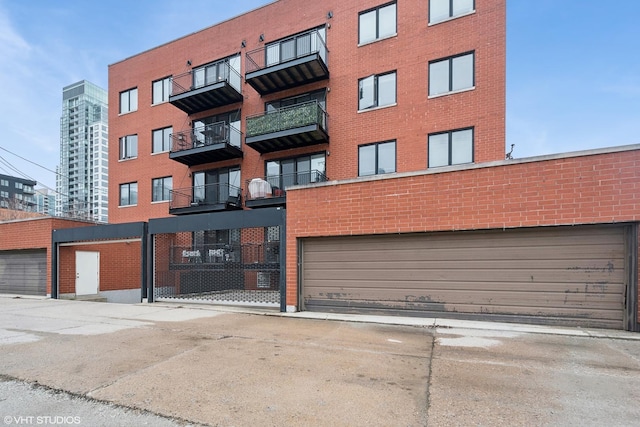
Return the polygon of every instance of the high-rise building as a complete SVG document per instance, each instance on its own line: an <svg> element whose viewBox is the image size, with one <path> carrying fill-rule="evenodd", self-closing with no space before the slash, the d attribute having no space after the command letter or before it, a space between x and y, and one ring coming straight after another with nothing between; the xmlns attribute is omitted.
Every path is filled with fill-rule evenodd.
<svg viewBox="0 0 640 427"><path fill-rule="evenodd" d="M57 192L55 213L59 216L85 219L100 222L108 222L108 99L106 90L84 80L63 88L63 101L60 137L60 162L57 172Z"/></svg>
<svg viewBox="0 0 640 427"><path fill-rule="evenodd" d="M39 213L51 216L55 216L55 203L56 199L55 194L51 190L44 188L35 189L35 201L34 199L35 207L35 211Z"/></svg>

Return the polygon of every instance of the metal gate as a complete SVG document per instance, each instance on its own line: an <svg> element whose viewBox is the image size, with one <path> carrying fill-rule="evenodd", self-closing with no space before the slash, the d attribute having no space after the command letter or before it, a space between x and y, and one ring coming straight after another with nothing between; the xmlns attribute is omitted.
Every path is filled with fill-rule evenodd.
<svg viewBox="0 0 640 427"><path fill-rule="evenodd" d="M284 286L284 209L224 212L150 220L149 231L152 240L153 280L153 300L174 300L201 301L226 304L282 307Z"/></svg>

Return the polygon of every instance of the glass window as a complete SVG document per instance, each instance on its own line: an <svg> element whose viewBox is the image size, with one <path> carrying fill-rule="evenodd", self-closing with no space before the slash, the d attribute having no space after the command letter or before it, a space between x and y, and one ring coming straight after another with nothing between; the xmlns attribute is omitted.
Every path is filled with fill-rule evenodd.
<svg viewBox="0 0 640 427"><path fill-rule="evenodd" d="M129 135L124 137L120 138L120 160L126 159L137 158L137 135Z"/></svg>
<svg viewBox="0 0 640 427"><path fill-rule="evenodd" d="M436 23L455 17L470 13L475 10L475 0L429 0L429 23Z"/></svg>
<svg viewBox="0 0 640 427"><path fill-rule="evenodd" d="M129 90L121 92L120 95L120 111L119 109L120 114L128 113L129 112L136 111L138 107L138 92L137 87Z"/></svg>
<svg viewBox="0 0 640 427"><path fill-rule="evenodd" d="M326 181L325 171L326 159L326 152L310 155L306 155L280 160L274 160L266 162L266 169L267 179L273 190L282 189L294 185L299 185Z"/></svg>
<svg viewBox="0 0 640 427"><path fill-rule="evenodd" d="M162 178L157 178L152 180L152 200L153 202L170 200L171 196L172 184L172 177L164 177Z"/></svg>
<svg viewBox="0 0 640 427"><path fill-rule="evenodd" d="M9 184L8 180L3 179L1 180L0 181L0 185L3 186L9 186Z"/></svg>
<svg viewBox="0 0 640 427"><path fill-rule="evenodd" d="M131 182L133 183L120 184L120 206L124 206L137 205L138 193L137 182Z"/></svg>
<svg viewBox="0 0 640 427"><path fill-rule="evenodd" d="M439 60L429 63L429 95L433 96L471 88L475 85L474 72L474 52L465 54Z"/></svg>
<svg viewBox="0 0 640 427"><path fill-rule="evenodd" d="M359 44L366 43L394 35L397 31L396 3L392 3L364 12L359 15Z"/></svg>
<svg viewBox="0 0 640 427"><path fill-rule="evenodd" d="M385 142L361 146L358 147L359 153L358 163L359 165L358 176L365 176L379 174L392 173L396 171L396 141Z"/></svg>
<svg viewBox="0 0 640 427"><path fill-rule="evenodd" d="M165 128L159 129L153 131L152 136L153 144L152 149L152 153L158 153L170 151L171 147L171 141L172 127Z"/></svg>
<svg viewBox="0 0 640 427"><path fill-rule="evenodd" d="M428 155L429 159L428 164L429 167L436 167L468 163L473 163L473 128L428 135Z"/></svg>
<svg viewBox="0 0 640 427"><path fill-rule="evenodd" d="M171 78L167 77L153 82L152 85L152 103L157 104L165 102L168 102L171 88Z"/></svg>
<svg viewBox="0 0 640 427"><path fill-rule="evenodd" d="M361 110L395 104L396 102L396 71L390 73L370 76L359 80L359 98L358 109Z"/></svg>

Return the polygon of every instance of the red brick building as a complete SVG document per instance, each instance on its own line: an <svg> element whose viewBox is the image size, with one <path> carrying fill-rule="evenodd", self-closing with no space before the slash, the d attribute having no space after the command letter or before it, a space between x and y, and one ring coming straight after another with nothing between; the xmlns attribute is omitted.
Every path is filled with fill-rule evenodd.
<svg viewBox="0 0 640 427"><path fill-rule="evenodd" d="M322 1L280 0L109 66L110 185L110 222L148 221L153 243L150 282L158 297L185 298L242 303L279 303L281 309L362 312L427 316L442 316L637 329L639 184L639 146L518 160L505 159L505 0ZM277 220L284 207L287 220Z"/></svg>

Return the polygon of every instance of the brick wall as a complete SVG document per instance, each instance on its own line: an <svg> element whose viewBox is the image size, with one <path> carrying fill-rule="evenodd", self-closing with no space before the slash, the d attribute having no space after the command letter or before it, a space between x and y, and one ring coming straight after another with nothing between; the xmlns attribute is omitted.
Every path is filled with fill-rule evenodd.
<svg viewBox="0 0 640 427"><path fill-rule="evenodd" d="M51 262L52 260L51 253L52 230L66 228L90 226L94 224L79 221L75 221L56 218L47 217L35 219L22 220L0 223L0 251L7 250L36 249L44 249L47 253L47 294L51 294Z"/></svg>
<svg viewBox="0 0 640 427"><path fill-rule="evenodd" d="M397 233L449 230L465 230L640 221L640 148L629 151L561 158L532 162L528 161L492 166L478 166L456 171L429 172L396 178L356 180L348 183L338 183L291 190L287 195L287 305L297 305L297 239L302 237Z"/></svg>
<svg viewBox="0 0 640 427"><path fill-rule="evenodd" d="M318 2L303 0L280 0L248 13L113 64L109 68L109 145L109 168L110 222L119 223L168 216L168 203L151 203L151 179L172 175L174 189L192 187L191 173L198 170L241 165L243 187L247 179L265 175L265 160L286 158L308 153L327 151L326 172L331 179L355 178L358 173L358 145L395 139L397 143L397 172L424 170L427 164L427 134L471 126L475 127L474 156L476 162L504 159L505 77L505 0L476 0L476 13L432 26L428 25L428 2L417 0L397 1L397 36L358 47L358 14L385 2L353 0L329 0ZM245 54L268 43L321 25L327 25L328 64L331 79L262 97L247 84L242 84L243 102L189 116L169 103L151 106L152 81L185 73L193 68L240 52L243 75L246 64ZM242 128L244 132L246 116L263 112L265 102L299 94L326 87L330 143L263 155L243 145L244 158L189 168L168 158L168 153L151 155L152 130L169 126L176 132L189 129L193 119L242 108ZM475 89L463 93L428 99L428 62L434 60L475 50ZM358 113L358 80L367 76L397 70L397 106ZM130 134L138 134L138 158L122 161L118 159L118 138ZM138 206L118 207L119 184L138 181ZM138 87L138 111L119 115L119 92ZM265 41L258 41L262 33ZM326 17L330 10L333 18Z"/></svg>
<svg viewBox="0 0 640 427"><path fill-rule="evenodd" d="M139 289L141 285L141 243L138 241L103 244L93 244L66 246L60 248L59 267L59 294L75 293L76 262L76 251L100 252L99 291Z"/></svg>

